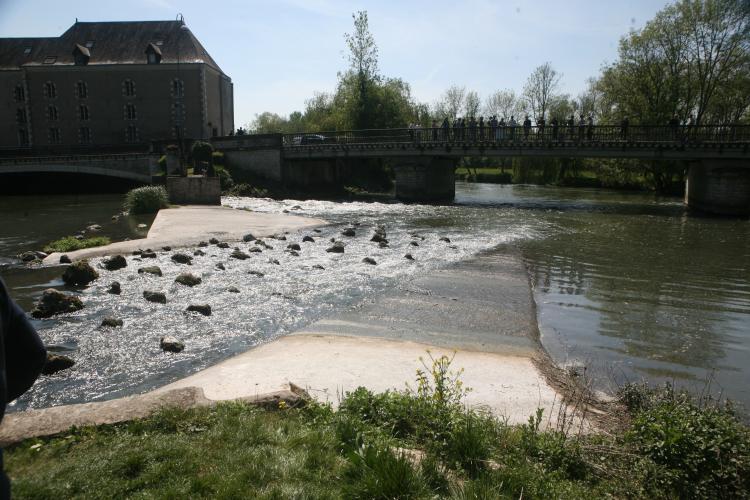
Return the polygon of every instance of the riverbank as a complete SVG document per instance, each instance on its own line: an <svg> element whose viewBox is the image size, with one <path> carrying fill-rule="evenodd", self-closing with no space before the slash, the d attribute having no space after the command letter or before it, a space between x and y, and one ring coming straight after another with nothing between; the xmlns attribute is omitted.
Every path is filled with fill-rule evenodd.
<svg viewBox="0 0 750 500"><path fill-rule="evenodd" d="M113 243L105 246L77 250L65 254L73 261L115 254L127 255L136 250L157 249L166 246L177 248L196 245L200 242L215 238L225 241L241 241L244 235L251 233L257 237L266 237L276 234L324 225L324 220L285 214L263 214L223 207L203 206L182 206L175 208L163 209L158 212L145 238ZM59 265L61 253L52 253L43 260L44 265Z"/></svg>

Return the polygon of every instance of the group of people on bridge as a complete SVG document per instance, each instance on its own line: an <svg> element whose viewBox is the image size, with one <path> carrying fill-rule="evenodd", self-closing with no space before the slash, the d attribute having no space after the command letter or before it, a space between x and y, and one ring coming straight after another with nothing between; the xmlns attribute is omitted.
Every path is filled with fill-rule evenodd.
<svg viewBox="0 0 750 500"><path fill-rule="evenodd" d="M473 116L468 118L458 117L451 122L446 116L441 125L433 118L431 128L426 130L419 124L413 123L408 126L409 133L412 140L417 141L423 140L444 141L498 141L522 139L527 140L535 139L540 140L593 140L594 123L593 116L585 117L582 113L577 120L572 114L567 120L560 120L556 117L551 118L548 126L544 117L536 119L536 126L532 127L532 121L527 114L521 123L512 115L509 120L495 116L490 116L487 120L481 115L477 121Z"/></svg>

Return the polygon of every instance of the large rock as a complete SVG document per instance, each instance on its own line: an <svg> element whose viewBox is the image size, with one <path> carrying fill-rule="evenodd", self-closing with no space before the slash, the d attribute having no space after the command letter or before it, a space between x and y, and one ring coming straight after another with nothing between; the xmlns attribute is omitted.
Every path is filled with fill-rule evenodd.
<svg viewBox="0 0 750 500"><path fill-rule="evenodd" d="M99 277L99 273L85 260L81 261L78 261L68 266L62 276L62 278L66 285L73 286L86 286L91 282L95 280Z"/></svg>
<svg viewBox="0 0 750 500"><path fill-rule="evenodd" d="M192 312L196 312L205 316L210 316L212 313L211 306L208 304L192 304L187 307L185 311Z"/></svg>
<svg viewBox="0 0 750 500"><path fill-rule="evenodd" d="M356 236L356 233L354 228L345 228L342 232L341 234L344 236L348 237L352 237Z"/></svg>
<svg viewBox="0 0 750 500"><path fill-rule="evenodd" d="M362 259L362 262L371 265L377 265L377 263L374 259L369 257L366 257Z"/></svg>
<svg viewBox="0 0 750 500"><path fill-rule="evenodd" d="M82 301L78 297L71 295L67 295L54 289L46 289L43 293L41 298L34 309L30 314L35 318L47 318L58 314L74 312L84 308Z"/></svg>
<svg viewBox="0 0 750 500"><path fill-rule="evenodd" d="M438 241L449 243L452 241L447 237L442 237L438 239L440 240Z"/></svg>
<svg viewBox="0 0 750 500"><path fill-rule="evenodd" d="M175 254L171 256L171 260L176 263L183 264L191 265L192 263L192 257L189 256L183 253L175 253Z"/></svg>
<svg viewBox="0 0 750 500"><path fill-rule="evenodd" d="M231 286L228 289L227 287L227 292L232 293L241 293L239 289L237 287Z"/></svg>
<svg viewBox="0 0 750 500"><path fill-rule="evenodd" d="M292 243L288 245L287 244L287 249L297 251L301 251L301 248L299 244L297 243Z"/></svg>
<svg viewBox="0 0 750 500"><path fill-rule="evenodd" d="M249 250L250 253L262 253L262 249L260 247L256 246L252 247Z"/></svg>
<svg viewBox="0 0 750 500"><path fill-rule="evenodd" d="M244 252L238 249L235 249L230 255L230 257L236 259L241 260L245 260L249 258L250 256Z"/></svg>
<svg viewBox="0 0 750 500"><path fill-rule="evenodd" d="M222 271L226 270L225 265L222 263L217 263L215 267L216 267L217 270L221 270Z"/></svg>
<svg viewBox="0 0 750 500"><path fill-rule="evenodd" d="M408 253L406 254L405 254L404 258L406 258L408 260L414 260L414 256L413 258L412 254Z"/></svg>
<svg viewBox="0 0 750 500"><path fill-rule="evenodd" d="M178 353L184 350L184 344L176 339L175 337L170 336L166 336L161 338L160 342L160 346L163 351L168 352Z"/></svg>
<svg viewBox="0 0 750 500"><path fill-rule="evenodd" d="M211 239L210 237L209 243L215 245L221 242L217 239L218 238L213 237Z"/></svg>
<svg viewBox="0 0 750 500"><path fill-rule="evenodd" d="M332 246L327 249L326 248L326 252L333 253L344 253L345 249L345 245L341 242L335 241Z"/></svg>
<svg viewBox="0 0 750 500"><path fill-rule="evenodd" d="M141 258L155 258L158 256L157 255L154 251L150 250L147 249L141 253Z"/></svg>
<svg viewBox="0 0 750 500"><path fill-rule="evenodd" d="M255 270L251 270L247 272L249 273L247 274L259 277L263 277L265 276L263 272Z"/></svg>
<svg viewBox="0 0 750 500"><path fill-rule="evenodd" d="M111 317L107 317L102 320L101 326L104 327L109 327L114 328L123 326L123 321L124 320Z"/></svg>
<svg viewBox="0 0 750 500"><path fill-rule="evenodd" d="M190 273L181 273L175 278L175 282L187 286L192 287L197 285L201 283L202 279Z"/></svg>
<svg viewBox="0 0 750 500"><path fill-rule="evenodd" d="M146 300L150 302L165 304L167 302L165 294L163 292L149 291L143 291L143 295Z"/></svg>
<svg viewBox="0 0 750 500"><path fill-rule="evenodd" d="M70 258L67 254L64 254L60 256L59 261L60 264L69 264L72 262Z"/></svg>
<svg viewBox="0 0 750 500"><path fill-rule="evenodd" d="M159 276L161 277L163 275L162 271L159 266L145 266L147 267L142 267L137 270L138 274L149 274Z"/></svg>
<svg viewBox="0 0 750 500"><path fill-rule="evenodd" d="M218 244L217 242L217 247L220 248L224 249L228 249L230 245L226 242L219 242Z"/></svg>
<svg viewBox="0 0 750 500"><path fill-rule="evenodd" d="M117 281L115 281L110 284L109 290L108 288L107 293L118 295L122 294L121 293L121 284Z"/></svg>
<svg viewBox="0 0 750 500"><path fill-rule="evenodd" d="M315 241L313 237L308 235L307 235L303 237L302 241L305 242L310 242L314 243Z"/></svg>
<svg viewBox="0 0 750 500"><path fill-rule="evenodd" d="M102 261L102 264L105 269L111 271L118 270L126 267L127 263L126 259L121 255L116 255ZM144 257L143 253L141 257Z"/></svg>
<svg viewBox="0 0 750 500"><path fill-rule="evenodd" d="M46 375L50 375L69 368L75 365L75 361L67 356L50 353L48 351L46 361L42 369L42 374Z"/></svg>
<svg viewBox="0 0 750 500"><path fill-rule="evenodd" d="M245 242L249 242L254 241L257 239L250 233L243 235L243 241Z"/></svg>

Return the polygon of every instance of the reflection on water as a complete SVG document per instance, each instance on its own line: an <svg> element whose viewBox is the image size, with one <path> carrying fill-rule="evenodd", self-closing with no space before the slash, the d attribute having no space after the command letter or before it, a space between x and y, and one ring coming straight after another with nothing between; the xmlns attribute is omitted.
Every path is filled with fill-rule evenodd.
<svg viewBox="0 0 750 500"><path fill-rule="evenodd" d="M315 244L303 243L299 258L284 251L287 243L300 241L302 235L288 235L288 241L268 240L275 248L241 262L228 258L229 250L210 247L205 257L197 257L190 271L203 277L203 283L192 290L173 284L174 276L184 270L163 253L154 261L139 262L130 256L127 269L107 274L82 294L87 307L79 313L36 323L46 342L59 350L69 350L79 363L71 370L43 380L18 406L40 406L101 398L142 391L203 368L233 354L355 304L415 275L514 240L521 246L533 284L544 346L561 362L583 362L597 368L600 384L644 377L654 380L672 379L697 384L712 373L727 395L750 404L750 367L745 363L750 349L750 223L746 220L696 217L687 213L680 201L641 194L595 190L458 183L456 206L443 206L226 198L225 205L278 213L300 204L300 214L326 218L332 225L315 234ZM92 222L104 225L104 231L116 231L117 223L103 224L119 207L119 197L83 197L76 202L81 208L64 208L58 224L54 198L46 201L46 226L30 228L20 221L16 203L0 202L0 259L77 230ZM62 287L59 269L33 271L11 267L0 271L27 309L46 286ZM362 224L343 256L325 253L328 240L353 221ZM158 338L167 333L184 339L188 349L179 356L165 355L158 349ZM368 241L371 231L379 223L386 226L391 248L383 249ZM165 307L144 302L140 294L147 289L165 290L169 301ZM188 303L210 303L215 313L209 318L183 314ZM106 331L97 327L104 315L115 315L126 320L122 331ZM134 273L139 265L161 265L163 279ZM102 292L113 278L124 284L120 298ZM364 255L377 259L378 267L360 263ZM440 236L449 236L456 248L439 241ZM426 238L411 246L415 231ZM227 293L229 285L241 288L242 294ZM216 262L226 263L227 272L216 271ZM408 251L417 261L411 264L402 257ZM253 269L265 273L263 278L247 274ZM319 263L326 271L313 269Z"/></svg>

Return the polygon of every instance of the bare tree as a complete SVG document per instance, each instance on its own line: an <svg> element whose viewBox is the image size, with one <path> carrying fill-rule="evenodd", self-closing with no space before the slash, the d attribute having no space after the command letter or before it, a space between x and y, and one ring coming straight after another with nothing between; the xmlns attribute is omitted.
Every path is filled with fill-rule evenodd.
<svg viewBox="0 0 750 500"><path fill-rule="evenodd" d="M518 116L523 112L523 108L521 100L513 90L505 89L496 92L487 97L484 107L485 113L490 116L496 116L508 119L512 116Z"/></svg>
<svg viewBox="0 0 750 500"><path fill-rule="evenodd" d="M562 75L552 68L551 63L547 62L536 68L529 77L524 87L523 96L527 102L533 114L537 119L545 117L550 101L555 95Z"/></svg>
<svg viewBox="0 0 750 500"><path fill-rule="evenodd" d="M433 106L434 114L438 117L447 117L452 120L456 119L464 108L467 93L465 87L460 87L456 85L451 85L442 95L439 100L435 102Z"/></svg>
<svg viewBox="0 0 750 500"><path fill-rule="evenodd" d="M481 103L478 93L474 91L470 91L466 93L464 104L464 115L468 117L473 117L478 115Z"/></svg>

